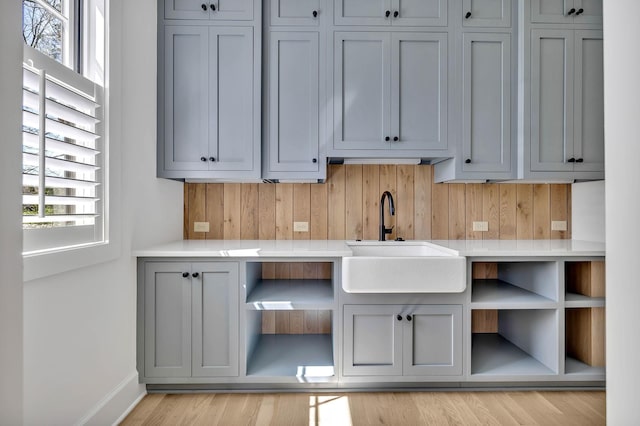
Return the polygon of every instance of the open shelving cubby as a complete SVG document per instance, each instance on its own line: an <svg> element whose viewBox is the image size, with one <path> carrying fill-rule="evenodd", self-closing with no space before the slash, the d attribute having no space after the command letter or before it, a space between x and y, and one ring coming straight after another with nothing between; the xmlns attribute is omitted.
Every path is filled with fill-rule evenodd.
<svg viewBox="0 0 640 426"><path fill-rule="evenodd" d="M335 309L335 287L333 279L334 266L333 262L248 262L245 294L246 336L246 376L292 379L298 382L328 382L334 380L335 376L333 334L333 316Z"/></svg>

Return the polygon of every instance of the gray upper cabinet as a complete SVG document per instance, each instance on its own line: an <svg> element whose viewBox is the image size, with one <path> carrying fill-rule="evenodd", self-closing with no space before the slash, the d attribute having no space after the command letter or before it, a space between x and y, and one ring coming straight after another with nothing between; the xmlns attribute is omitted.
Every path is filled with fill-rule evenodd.
<svg viewBox="0 0 640 426"><path fill-rule="evenodd" d="M462 70L463 74L462 133L462 172L510 172L512 163L511 152L512 111L514 107L511 95L511 45L510 34L474 33L463 33L463 53Z"/></svg>
<svg viewBox="0 0 640 426"><path fill-rule="evenodd" d="M531 22L536 23L567 24L602 24L602 0L530 0L531 14Z"/></svg>
<svg viewBox="0 0 640 426"><path fill-rule="evenodd" d="M494 28L507 27L511 27L511 6L512 0L463 0L462 19L463 27L490 27Z"/></svg>
<svg viewBox="0 0 640 426"><path fill-rule="evenodd" d="M394 151L411 152L416 157L429 150L447 150L447 35L443 33L383 32L336 32L335 37L334 89L334 134L333 149L344 151L337 155L377 156ZM351 154L343 152L347 150L353 150Z"/></svg>
<svg viewBox="0 0 640 426"><path fill-rule="evenodd" d="M444 0L334 0L335 12L335 24L339 25L402 26L446 26L448 1Z"/></svg>
<svg viewBox="0 0 640 426"><path fill-rule="evenodd" d="M321 8L321 0L271 0L270 5L270 25L275 26L318 26L321 18L328 12L323 8Z"/></svg>
<svg viewBox="0 0 640 426"><path fill-rule="evenodd" d="M159 163L159 173L160 177L179 178L260 178L259 119L255 106L260 98L254 67L254 35L252 27L194 26L177 26L167 25L164 29L164 61L161 73L164 83L162 93L158 96L164 106L160 124L163 129L164 143Z"/></svg>
<svg viewBox="0 0 640 426"><path fill-rule="evenodd" d="M254 12L254 5L253 0L165 0L164 3L165 8L164 13L166 19L203 20L223 21L228 20L253 20Z"/></svg>
<svg viewBox="0 0 640 426"><path fill-rule="evenodd" d="M530 142L531 172L603 172L604 165L603 58L602 32L593 30L532 30L531 43L531 138Z"/></svg>
<svg viewBox="0 0 640 426"><path fill-rule="evenodd" d="M298 177L305 175L318 177L324 158L320 158L319 145L320 124L319 117L319 34L315 32L282 32L272 31L269 35L268 102L268 136L268 168L263 175L267 178L286 178L288 173L293 173Z"/></svg>
<svg viewBox="0 0 640 426"><path fill-rule="evenodd" d="M398 305L344 305L344 316L343 375L348 376L403 376L439 376L446 375L457 376L462 374L462 309L460 305L431 306L427 305L408 306Z"/></svg>

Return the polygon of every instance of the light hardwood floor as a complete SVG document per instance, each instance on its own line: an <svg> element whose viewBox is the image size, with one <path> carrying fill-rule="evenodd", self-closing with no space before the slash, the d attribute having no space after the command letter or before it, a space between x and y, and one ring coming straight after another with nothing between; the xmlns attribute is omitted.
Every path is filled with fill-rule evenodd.
<svg viewBox="0 0 640 426"><path fill-rule="evenodd" d="M311 394L305 393L263 394L148 394L121 424L128 425L328 425L334 426L351 425L557 425L605 425L605 391L550 391L488 392L420 392Z"/></svg>

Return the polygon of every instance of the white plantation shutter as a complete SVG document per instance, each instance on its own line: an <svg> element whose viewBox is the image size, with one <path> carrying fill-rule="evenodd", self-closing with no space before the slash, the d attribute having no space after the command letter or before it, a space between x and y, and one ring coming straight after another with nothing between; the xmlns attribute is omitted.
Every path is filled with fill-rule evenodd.
<svg viewBox="0 0 640 426"><path fill-rule="evenodd" d="M25 49L25 62L23 66L23 211L24 251L29 252L94 243L103 239L104 231L103 196L103 173L101 149L103 128L101 114L104 89L100 86L38 52Z"/></svg>

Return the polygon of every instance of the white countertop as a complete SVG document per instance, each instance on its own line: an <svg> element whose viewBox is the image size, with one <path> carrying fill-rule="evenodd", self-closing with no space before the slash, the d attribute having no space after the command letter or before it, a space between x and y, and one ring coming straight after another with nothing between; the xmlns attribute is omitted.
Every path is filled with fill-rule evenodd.
<svg viewBox="0 0 640 426"><path fill-rule="evenodd" d="M137 257L236 257L240 258L253 257L343 257L352 255L346 240L180 240L134 251L133 255ZM428 240L428 242L457 251L460 256L473 257L560 257L605 256L605 243L571 240ZM390 241L386 244L392 244L396 242Z"/></svg>

